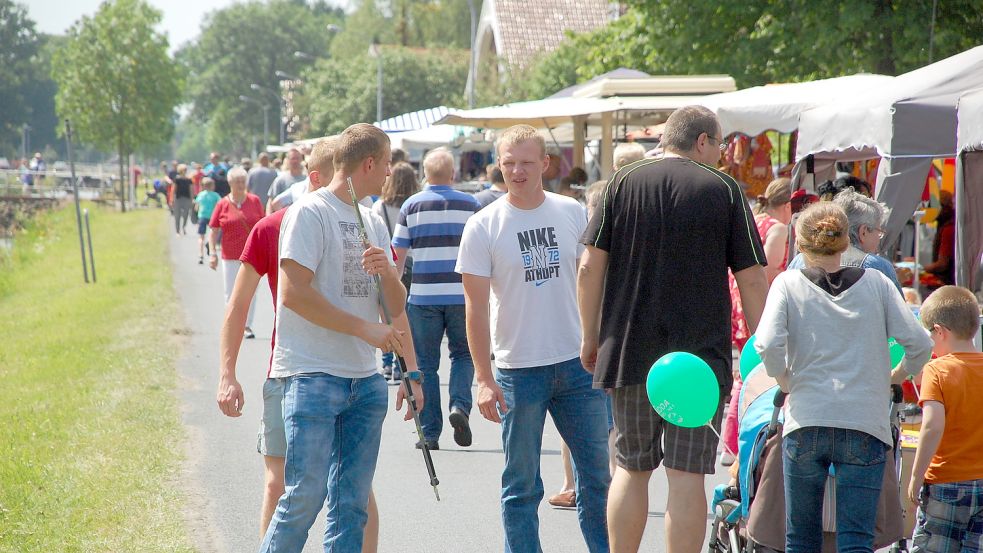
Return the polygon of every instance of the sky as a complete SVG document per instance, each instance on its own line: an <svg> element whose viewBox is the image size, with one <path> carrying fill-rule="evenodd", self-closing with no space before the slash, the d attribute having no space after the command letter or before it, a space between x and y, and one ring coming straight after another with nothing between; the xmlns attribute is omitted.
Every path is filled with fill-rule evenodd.
<svg viewBox="0 0 983 553"><path fill-rule="evenodd" d="M175 51L183 44L193 39L199 34L201 21L207 13L237 3L237 0L146 0L163 14L161 29L168 36L171 52ZM15 0L26 5L31 19L35 21L40 32L51 34L62 34L83 15L93 16L103 0ZM329 0L332 4L347 6L347 0Z"/></svg>

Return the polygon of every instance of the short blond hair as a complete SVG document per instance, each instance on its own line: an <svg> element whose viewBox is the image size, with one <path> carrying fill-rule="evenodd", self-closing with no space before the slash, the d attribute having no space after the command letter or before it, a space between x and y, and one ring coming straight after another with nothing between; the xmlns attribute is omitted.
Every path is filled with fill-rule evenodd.
<svg viewBox="0 0 983 553"><path fill-rule="evenodd" d="M796 244L800 251L810 260L818 256L827 256L843 252L849 244L849 222L843 208L831 202L819 202L811 205L801 212L796 224Z"/></svg>
<svg viewBox="0 0 983 553"><path fill-rule="evenodd" d="M215 184L214 180L209 177L203 177L201 181L201 185L204 189L209 190L214 190Z"/></svg>
<svg viewBox="0 0 983 553"><path fill-rule="evenodd" d="M919 313L923 326L928 329L932 329L937 324L950 330L958 338L964 340L971 340L980 328L980 317L981 311L976 296L968 289L957 286L948 285L940 288L928 296L922 305Z"/></svg>
<svg viewBox="0 0 983 553"><path fill-rule="evenodd" d="M322 180L326 179L330 179L334 171L334 159L337 141L334 137L330 137L319 140L313 147L307 163L309 171L317 171L323 175Z"/></svg>
<svg viewBox="0 0 983 553"><path fill-rule="evenodd" d="M545 139L532 126L524 124L520 124L509 127L500 134L496 143L496 153L500 154L502 146L513 146L529 140L535 141L539 146L544 157L546 156L546 148Z"/></svg>
<svg viewBox="0 0 983 553"><path fill-rule="evenodd" d="M357 123L346 128L337 138L336 147L333 158L334 171L343 171L350 174L366 159L371 158L378 160L384 157L386 152L390 147L389 137L380 129L370 124L364 123Z"/></svg>
<svg viewBox="0 0 983 553"><path fill-rule="evenodd" d="M455 171L453 154L447 148L439 147L427 153L423 160L424 175L428 183L445 184L449 183L453 180Z"/></svg>
<svg viewBox="0 0 983 553"><path fill-rule="evenodd" d="M613 163L615 171L619 170L623 167L631 163L644 159L645 155L645 148L636 142L619 143L615 149L613 155Z"/></svg>

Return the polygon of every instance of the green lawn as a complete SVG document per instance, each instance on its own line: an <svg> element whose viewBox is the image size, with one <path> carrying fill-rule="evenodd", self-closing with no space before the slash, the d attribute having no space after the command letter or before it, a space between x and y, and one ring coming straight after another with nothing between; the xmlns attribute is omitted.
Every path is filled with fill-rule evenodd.
<svg viewBox="0 0 983 553"><path fill-rule="evenodd" d="M72 207L42 215L17 237L13 252L0 259L0 551L180 552L193 550L182 516L184 502L178 483L184 440L174 394L176 352L181 347L179 314L172 286L167 254L166 211L148 210L123 214L89 205L99 283L84 285Z"/></svg>

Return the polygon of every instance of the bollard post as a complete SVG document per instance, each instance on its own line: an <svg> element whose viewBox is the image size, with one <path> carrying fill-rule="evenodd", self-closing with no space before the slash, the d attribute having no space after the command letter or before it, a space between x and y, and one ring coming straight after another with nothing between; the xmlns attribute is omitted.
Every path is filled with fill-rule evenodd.
<svg viewBox="0 0 983 553"><path fill-rule="evenodd" d="M70 120L66 118L65 123L67 151L70 166L73 189L74 202L76 214L81 256L85 283L89 283L87 263L85 251L85 245L82 227L82 221L79 198L78 183L76 179L72 148L72 130Z"/></svg>
<svg viewBox="0 0 983 553"><path fill-rule="evenodd" d="M94 251L92 245L92 240L89 219L89 214L88 209L84 209L85 228L87 239L90 264L93 284L97 282L96 271L94 260Z"/></svg>

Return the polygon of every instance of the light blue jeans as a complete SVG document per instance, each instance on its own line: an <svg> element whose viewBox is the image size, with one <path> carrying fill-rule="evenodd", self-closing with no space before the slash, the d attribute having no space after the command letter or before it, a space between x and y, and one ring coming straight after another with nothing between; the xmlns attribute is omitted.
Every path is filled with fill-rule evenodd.
<svg viewBox="0 0 983 553"><path fill-rule="evenodd" d="M448 409L457 407L469 415L472 408L472 385L474 373L474 366L467 341L464 305L421 305L407 304L406 310L411 329L419 369L424 375L423 389L425 400L424 407L420 414L421 426L426 440L437 441L442 433L443 419L440 397L440 378L438 372L443 335L447 335L451 363L448 381Z"/></svg>
<svg viewBox="0 0 983 553"><path fill-rule="evenodd" d="M546 413L550 413L559 432L571 451L575 476L577 508L580 526L590 553L608 552L606 502L610 480L607 439L608 435L607 410L604 391L592 387L592 375L584 370L578 358L556 364L530 368L497 370L496 379L504 394L508 410L502 417L502 436L505 455L505 467L502 477L502 509L506 553L540 553L538 507L545 495L540 470L542 439Z"/></svg>
<svg viewBox="0 0 983 553"><path fill-rule="evenodd" d="M814 553L822 550L823 537L822 518L825 485L831 465L835 471L837 551L841 553L872 552L878 503L883 483L883 475L886 459L887 445L871 435L857 430L827 427L804 427L791 432L783 439L783 461L786 508L786 553Z"/></svg>
<svg viewBox="0 0 983 553"><path fill-rule="evenodd" d="M287 378L284 390L283 411L287 442L285 465L285 493L280 499L260 549L261 553L274 552L302 552L309 530L327 497L328 508L324 542L325 552L357 552L361 550L367 514L366 509L379 451L382 427L388 404L388 387L381 374L359 379L337 377L323 373L308 373Z"/></svg>

